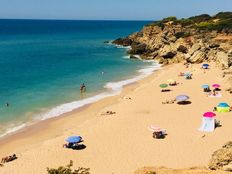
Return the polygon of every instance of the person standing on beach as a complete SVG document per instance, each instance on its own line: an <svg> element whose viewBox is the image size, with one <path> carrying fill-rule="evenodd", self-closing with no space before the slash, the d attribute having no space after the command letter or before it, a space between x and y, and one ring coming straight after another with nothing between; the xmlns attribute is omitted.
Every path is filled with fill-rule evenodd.
<svg viewBox="0 0 232 174"><path fill-rule="evenodd" d="M83 83L80 88L80 92L82 93L86 91L86 87L84 83Z"/></svg>
<svg viewBox="0 0 232 174"><path fill-rule="evenodd" d="M5 105L7 106L5 107L7 107L11 106L10 105L7 101Z"/></svg>

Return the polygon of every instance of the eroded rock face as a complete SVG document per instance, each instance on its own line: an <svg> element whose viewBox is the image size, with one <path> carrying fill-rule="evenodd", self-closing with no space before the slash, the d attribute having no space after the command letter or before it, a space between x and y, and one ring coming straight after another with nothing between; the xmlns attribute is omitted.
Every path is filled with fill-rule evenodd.
<svg viewBox="0 0 232 174"><path fill-rule="evenodd" d="M194 63L202 63L205 59L206 55L204 51L199 50L195 52L194 53L188 60L189 62Z"/></svg>
<svg viewBox="0 0 232 174"><path fill-rule="evenodd" d="M177 48L177 52L178 51L182 53L188 53L188 48L182 45L181 45Z"/></svg>
<svg viewBox="0 0 232 174"><path fill-rule="evenodd" d="M211 159L209 163L209 168L212 170L224 169L228 170L228 168L230 168L232 164L232 141L231 141L227 143L222 147L222 148L214 152Z"/></svg>
<svg viewBox="0 0 232 174"><path fill-rule="evenodd" d="M230 172L220 171L214 171L208 170L202 167L193 167L186 169L171 169L163 167L143 167L135 172L134 174L227 174Z"/></svg>
<svg viewBox="0 0 232 174"><path fill-rule="evenodd" d="M216 58L217 56L217 61L220 67L224 69L227 68L229 68L230 64L231 66L232 58L229 58L228 54L222 51L218 51L220 52L217 52Z"/></svg>
<svg viewBox="0 0 232 174"><path fill-rule="evenodd" d="M161 63L165 64L176 63L182 61L187 61L193 63L200 63L206 61L213 61L217 62L217 65L223 69L229 69L229 67L232 67L232 34L228 34L213 32L215 31L210 32L200 31L200 32L193 28L183 27L172 23L167 25L163 27L155 26L145 26L140 32L134 33L125 38L120 38L112 42L124 46L130 46L133 48L127 53L132 54L138 54L144 59L153 59L157 60ZM188 35L186 36L186 32Z"/></svg>
<svg viewBox="0 0 232 174"><path fill-rule="evenodd" d="M127 52L130 54L136 54L140 55L148 51L146 48L147 47L146 44L140 43L134 43L136 42L132 43L131 47L132 49Z"/></svg>
<svg viewBox="0 0 232 174"><path fill-rule="evenodd" d="M191 55L192 55L197 51L201 49L201 45L198 43L197 43L193 44L193 45L190 49L188 53Z"/></svg>

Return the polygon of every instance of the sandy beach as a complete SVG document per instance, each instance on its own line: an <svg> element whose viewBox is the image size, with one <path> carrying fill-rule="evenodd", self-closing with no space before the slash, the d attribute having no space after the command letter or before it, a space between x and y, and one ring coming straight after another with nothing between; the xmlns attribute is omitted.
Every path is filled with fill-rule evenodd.
<svg viewBox="0 0 232 174"><path fill-rule="evenodd" d="M203 112L213 111L213 107L222 102L226 102L231 105L232 101L231 96L225 92L225 83L220 76L221 71L212 64L211 68L204 73L200 65L193 65L187 69L181 64L166 66L144 79L126 87L120 95L107 98L61 117L45 121L32 126L6 138L1 140L0 145L0 157L17 153L18 159L9 163L4 164L4 167L0 167L0 173L5 174L17 174L21 173L28 174L32 173L37 174L46 173L46 167L56 167L68 164L71 159L74 163L74 169L78 167L85 167L90 168L90 173L97 174L131 174L139 168L146 166L163 166L173 168L182 168L196 166L206 166L213 152L219 148L232 138L232 113L217 113L216 119L221 121L222 127L216 128L213 133L208 133L197 131L201 124ZM82 135L86 148L79 150L73 150L61 147L65 142L66 137L72 135ZM210 98L202 91L201 84L213 84L215 83L221 84L221 98ZM153 139L151 131L147 128L151 125L157 125L166 130L168 134L165 139ZM191 104L186 105L170 104L162 104L163 101L174 99L178 95L185 94L190 97ZM180 85L170 87L170 92L162 92L158 84L167 83L167 79L175 79ZM189 72L190 70L193 74L193 79L188 80L178 76L179 72ZM110 115L101 115L101 113L108 110L116 112L116 114Z"/></svg>

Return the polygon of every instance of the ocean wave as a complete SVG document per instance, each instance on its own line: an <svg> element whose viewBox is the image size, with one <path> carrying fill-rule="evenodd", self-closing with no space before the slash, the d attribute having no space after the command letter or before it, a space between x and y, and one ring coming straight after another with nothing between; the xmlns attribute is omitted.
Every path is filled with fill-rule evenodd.
<svg viewBox="0 0 232 174"><path fill-rule="evenodd" d="M60 105L52 109L46 113L38 115L36 118L41 120L45 120L51 118L57 117L64 114L72 111L84 106L98 101L104 98L112 96L119 94L118 93L114 91L109 91L111 92L104 92L99 94L92 97L87 98L85 99L72 102Z"/></svg>
<svg viewBox="0 0 232 174"><path fill-rule="evenodd" d="M116 48L123 49L125 49L130 50L131 48L131 46L126 46L116 45Z"/></svg>
<svg viewBox="0 0 232 174"><path fill-rule="evenodd" d="M123 56L124 59L130 59L130 55L125 55L127 56Z"/></svg>
<svg viewBox="0 0 232 174"><path fill-rule="evenodd" d="M0 138L12 133L13 133L27 126L26 125L24 122L23 124L15 125L11 125L10 128L7 129L4 133L0 135Z"/></svg>
<svg viewBox="0 0 232 174"><path fill-rule="evenodd" d="M160 65L156 63L153 61L152 65L144 67L143 69L138 70L139 75L129 79L116 82L110 82L106 83L104 87L107 91L88 98L81 100L75 101L57 106L53 108L49 111L44 113L42 113L34 117L34 121L46 120L51 118L58 117L64 114L72 111L87 105L98 101L107 97L115 96L120 94L124 86L138 81L146 77L151 74L156 70L160 69ZM22 123L24 124L17 125L13 125L2 134L1 133L0 137L10 134L19 130L31 124L29 123Z"/></svg>
<svg viewBox="0 0 232 174"><path fill-rule="evenodd" d="M108 89L110 89L114 91L121 91L123 87L124 86L125 86L132 83L136 82L146 77L154 72L154 71L159 69L160 67L161 66L153 61L153 64L150 66L148 66L142 69L138 70L139 73L141 73L137 76L130 79L120 81L116 82L108 82L104 87Z"/></svg>
<svg viewBox="0 0 232 174"><path fill-rule="evenodd" d="M57 117L61 115L72 111L84 106L98 101L104 98L120 94L121 90L122 90L123 86L133 83L143 78L144 78L152 73L157 69L161 66L160 65L155 63L154 62L151 66L147 66L147 67L138 71L140 73L139 75L135 77L130 79L124 80L117 82L109 82L103 87L109 90L107 91L91 97L85 99L63 104L54 108L48 112L44 114L39 115L37 118L38 118L41 120L45 120L50 118Z"/></svg>

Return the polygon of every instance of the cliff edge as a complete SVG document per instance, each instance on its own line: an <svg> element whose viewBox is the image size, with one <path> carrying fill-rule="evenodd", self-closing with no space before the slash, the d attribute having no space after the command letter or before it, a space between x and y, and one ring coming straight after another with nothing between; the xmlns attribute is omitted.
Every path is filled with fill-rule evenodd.
<svg viewBox="0 0 232 174"><path fill-rule="evenodd" d="M215 62L218 67L222 69L222 77L227 79L228 83L227 91L232 93L232 12L221 12L213 16L205 14L184 19L178 19L175 17L169 17L162 20L151 23L147 25L140 31L132 34L124 38L119 38L113 41L114 44L125 46L130 46L131 48L128 53L132 59L137 57L133 55L139 55L143 59L152 59L157 61L161 64L169 64L183 62L190 63Z"/></svg>

